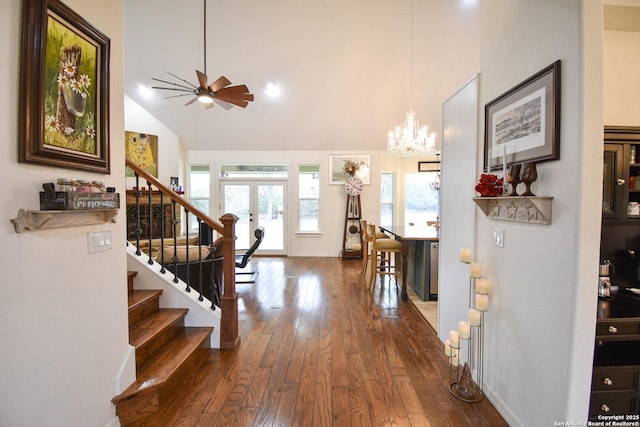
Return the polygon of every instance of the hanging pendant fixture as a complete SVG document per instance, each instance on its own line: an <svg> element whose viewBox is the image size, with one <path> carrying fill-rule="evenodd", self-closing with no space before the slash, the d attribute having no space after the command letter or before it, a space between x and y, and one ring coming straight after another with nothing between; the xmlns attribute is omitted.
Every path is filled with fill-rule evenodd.
<svg viewBox="0 0 640 427"><path fill-rule="evenodd" d="M153 78L151 79L172 86L168 87L153 86L152 89L173 91L182 93L166 97L170 98L186 96L193 96L193 98L184 105L189 105L197 101L203 103L206 109L213 107L214 102L227 110L231 108L235 105L245 109L249 101L254 101L254 95L250 93L246 85L230 86L231 82L226 77L222 76L209 85L206 70L207 62L206 55L207 51L206 46L206 25L207 21L206 4L207 0L203 0L204 8L203 12L204 28L204 73L198 70L196 72L199 85L197 86L169 72L165 72L179 81L179 83Z"/></svg>
<svg viewBox="0 0 640 427"><path fill-rule="evenodd" d="M393 154L409 159L416 157L423 157L433 153L435 146L435 133L429 134L428 130L426 126L420 128L419 123L412 108L413 84L413 22L414 18L413 5L413 0L411 4L411 55L410 78L410 108L406 115L405 121L393 131L389 133L387 144L387 151Z"/></svg>

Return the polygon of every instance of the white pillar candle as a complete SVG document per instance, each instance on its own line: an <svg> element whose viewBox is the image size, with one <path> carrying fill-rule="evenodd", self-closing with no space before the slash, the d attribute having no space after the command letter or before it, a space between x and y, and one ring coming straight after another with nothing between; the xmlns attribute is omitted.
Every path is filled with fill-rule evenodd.
<svg viewBox="0 0 640 427"><path fill-rule="evenodd" d="M459 364L459 355L457 351L456 350L455 355L454 353L452 357L450 357L450 362L452 366L458 366Z"/></svg>
<svg viewBox="0 0 640 427"><path fill-rule="evenodd" d="M451 356L452 354L452 349L450 345L450 339L446 339L445 342L445 355L447 356Z"/></svg>
<svg viewBox="0 0 640 427"><path fill-rule="evenodd" d="M489 284L487 280L482 278L479 278L476 282L476 293L485 295L488 294L488 290Z"/></svg>
<svg viewBox="0 0 640 427"><path fill-rule="evenodd" d="M467 248L463 248L461 249L460 250L460 261L467 264L471 262L471 249Z"/></svg>
<svg viewBox="0 0 640 427"><path fill-rule="evenodd" d="M460 340L461 339L470 339L470 323L466 321L459 321L458 326L458 331Z"/></svg>
<svg viewBox="0 0 640 427"><path fill-rule="evenodd" d="M457 330L451 330L450 333L450 346L455 349L458 349L459 347L459 335Z"/></svg>
<svg viewBox="0 0 640 427"><path fill-rule="evenodd" d="M507 180L507 156L506 143L503 143L503 175L504 179L503 183L506 184Z"/></svg>
<svg viewBox="0 0 640 427"><path fill-rule="evenodd" d="M476 309L480 311L488 311L488 295L478 294L476 294Z"/></svg>
<svg viewBox="0 0 640 427"><path fill-rule="evenodd" d="M475 326L480 326L481 322L481 312L476 309L472 308L470 309L469 310L469 321L470 325Z"/></svg>
<svg viewBox="0 0 640 427"><path fill-rule="evenodd" d="M474 278L480 278L481 276L481 270L482 268L481 264L477 263L471 263L470 266L470 276Z"/></svg>

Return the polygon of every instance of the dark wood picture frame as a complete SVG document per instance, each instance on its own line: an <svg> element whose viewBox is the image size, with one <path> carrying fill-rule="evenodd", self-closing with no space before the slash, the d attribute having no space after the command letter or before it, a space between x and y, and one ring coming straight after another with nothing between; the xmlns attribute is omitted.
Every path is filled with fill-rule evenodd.
<svg viewBox="0 0 640 427"><path fill-rule="evenodd" d="M418 172L440 172L441 165L441 161L419 161L418 164Z"/></svg>
<svg viewBox="0 0 640 427"><path fill-rule="evenodd" d="M70 8L58 0L31 0L23 2L23 19L19 117L19 161L44 165L105 173L110 174L109 125L109 71L110 39ZM57 43L60 51L48 53L59 57L58 66L52 56L47 57L47 45ZM56 65L60 71L52 72ZM90 47L83 52L83 46ZM64 63L75 64L68 67Z"/></svg>
<svg viewBox="0 0 640 427"><path fill-rule="evenodd" d="M484 170L494 170L503 168L503 158L507 165L528 162L542 162L560 159L560 81L561 61L558 60L485 105L484 166Z"/></svg>

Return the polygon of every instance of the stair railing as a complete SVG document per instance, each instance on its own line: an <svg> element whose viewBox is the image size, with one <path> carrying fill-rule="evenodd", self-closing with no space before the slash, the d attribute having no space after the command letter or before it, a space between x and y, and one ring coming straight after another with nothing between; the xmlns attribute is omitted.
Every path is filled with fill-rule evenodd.
<svg viewBox="0 0 640 427"><path fill-rule="evenodd" d="M214 287L210 291L213 311L218 303L221 309L221 321L220 342L221 348L236 348L240 342L238 334L238 296L235 286L235 227L238 217L228 213L222 216L219 223L200 211L182 196L163 184L130 160L126 158L125 163L134 173L136 182L134 190L135 204L133 208L127 208L127 241L135 240L136 256L142 256L141 242L148 239L148 264L153 264L156 257L161 267L160 274L166 274L166 267L173 270L174 282L178 284L178 245L180 220L178 216L179 209L184 209L186 225L184 238L185 242L185 262L185 272L182 277L186 285L185 292L199 291L199 300L203 301L203 241L207 242L210 251L209 260L211 270L218 268L221 261L223 271L212 274L217 278L222 277L223 289L219 289L220 284L215 280L210 280ZM190 262L190 240L189 231L190 215L194 215L198 225L198 262ZM211 229L221 235L221 260L214 255L216 252L211 241ZM152 251L154 239L160 239L159 250L155 257ZM174 251L170 260L165 260L165 244ZM171 218L167 218L165 198L169 200ZM140 179L146 180L146 190L141 192ZM193 265L197 265L195 278L190 277ZM159 203L151 203L154 195L159 196ZM208 228L208 235L204 237L204 231ZM171 234L167 237L167 225Z"/></svg>

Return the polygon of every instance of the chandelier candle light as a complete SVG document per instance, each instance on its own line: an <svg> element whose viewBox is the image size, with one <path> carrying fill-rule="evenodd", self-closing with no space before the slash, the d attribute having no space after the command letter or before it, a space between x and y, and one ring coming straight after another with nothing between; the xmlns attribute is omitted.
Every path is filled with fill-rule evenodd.
<svg viewBox="0 0 640 427"><path fill-rule="evenodd" d="M460 261L469 265L470 280L469 289L469 312L468 321L459 321L457 330L450 331L449 339L445 340L445 355L449 357L450 369L450 383L449 390L452 395L461 400L468 402L479 402L483 396L482 386L483 382L483 346L484 336L483 332L484 314L488 309L488 298L489 282L481 277L482 265L478 263L471 263L471 250L463 247L460 251ZM460 374L460 354L461 340L467 341L467 352L468 362L465 362ZM474 382L473 376L474 372L476 377ZM476 299L472 298L474 294Z"/></svg>
<svg viewBox="0 0 640 427"><path fill-rule="evenodd" d="M429 134L426 126L420 128L419 123L412 108L413 76L413 0L411 6L411 48L410 91L411 97L410 108L406 115L404 123L388 134L387 151L393 154L409 159L416 157L425 156L433 152L435 147L435 133Z"/></svg>

